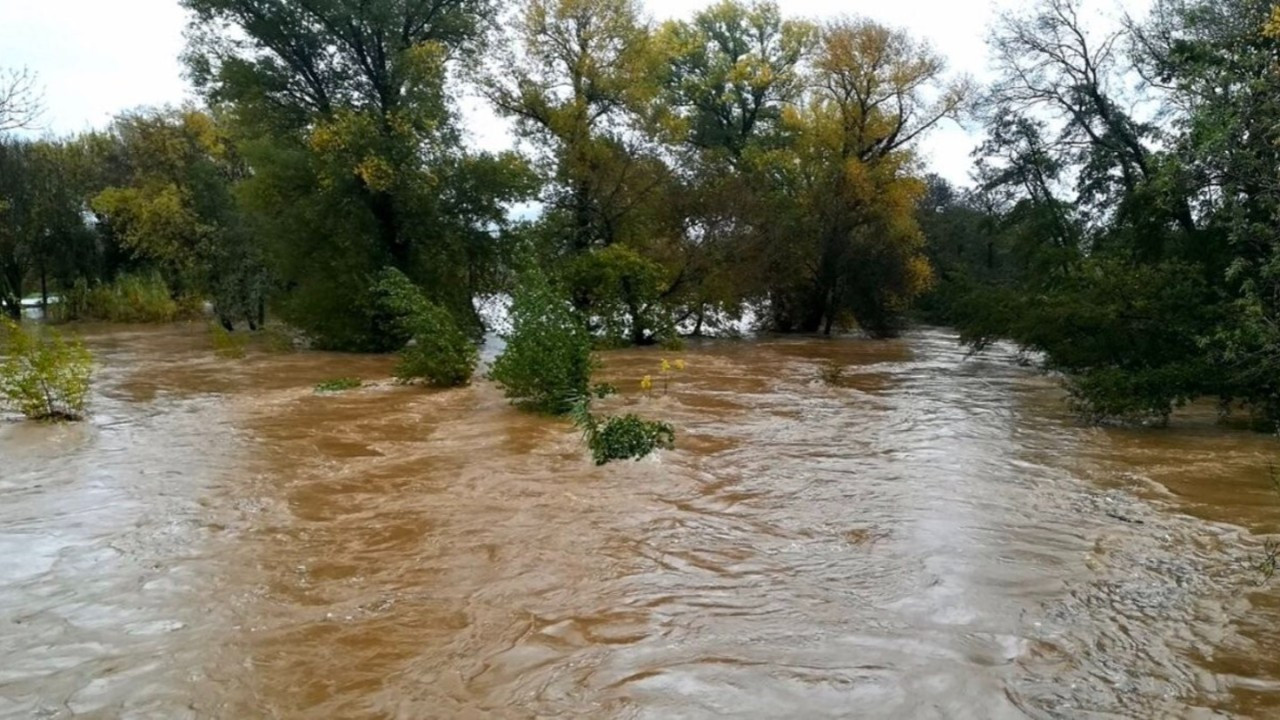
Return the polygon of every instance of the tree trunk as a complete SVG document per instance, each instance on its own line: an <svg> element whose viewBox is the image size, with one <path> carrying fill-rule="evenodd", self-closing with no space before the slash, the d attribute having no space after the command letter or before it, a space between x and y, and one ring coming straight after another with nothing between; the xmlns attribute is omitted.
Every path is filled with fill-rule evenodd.
<svg viewBox="0 0 1280 720"><path fill-rule="evenodd" d="M400 236L398 215L394 203L394 199L389 193L366 190L370 209L378 225L379 238L384 248L390 256L393 266L410 276L415 277L410 271L412 255L410 245Z"/></svg>

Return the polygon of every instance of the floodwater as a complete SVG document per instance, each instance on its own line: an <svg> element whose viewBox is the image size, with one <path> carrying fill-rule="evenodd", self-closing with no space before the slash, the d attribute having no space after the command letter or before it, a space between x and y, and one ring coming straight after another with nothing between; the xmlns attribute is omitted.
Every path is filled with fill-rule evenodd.
<svg viewBox="0 0 1280 720"><path fill-rule="evenodd" d="M201 327L85 330L100 363L91 422L67 427L0 422L0 717L9 718L828 718L1280 718L1280 576L1268 584L1257 570L1265 535L1280 530L1280 498L1267 479L1277 440L1218 427L1210 411L1191 412L1167 430L1083 428L1072 421L1053 382L1000 353L970 359L942 331L923 331L898 341L784 339L696 344L677 354L688 366L645 398L636 379L657 371L658 349L606 353L603 375L626 391L604 407L669 420L678 427L677 449L640 462L594 468L567 424L516 412L489 383L443 393L389 383L392 359L314 353L216 358ZM374 382L348 394L316 395L315 383L346 375Z"/></svg>

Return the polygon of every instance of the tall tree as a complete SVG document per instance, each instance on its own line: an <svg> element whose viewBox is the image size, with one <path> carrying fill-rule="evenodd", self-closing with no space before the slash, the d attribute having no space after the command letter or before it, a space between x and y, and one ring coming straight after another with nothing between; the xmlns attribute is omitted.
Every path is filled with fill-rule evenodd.
<svg viewBox="0 0 1280 720"><path fill-rule="evenodd" d="M455 111L446 93L451 65L469 60L479 48L494 6L487 0L183 0L194 15L187 58L192 77L213 106L225 105L253 174L238 191L252 231L263 239L285 290L279 307L284 314L329 346L382 350L398 341L380 316L369 292L372 277L382 266L396 266L470 327L479 324L472 302L473 260L485 256L481 246L493 242L493 230L505 222L504 204L521 196L528 186L514 159L463 152Z"/></svg>
<svg viewBox="0 0 1280 720"><path fill-rule="evenodd" d="M783 121L786 110L801 101L807 81L803 66L815 47L819 29L810 22L784 18L778 5L770 2L744 3L726 0L698 12L690 21L670 21L663 26L658 39L670 60L662 98L678 121L672 125L675 141L670 151L678 163L679 201L671 205L684 217L677 234L678 281L668 291L695 334L722 321L739 319L744 301L759 297L770 276L757 254L765 244L756 241L777 220L771 216L765 155L785 147L791 138Z"/></svg>
<svg viewBox="0 0 1280 720"><path fill-rule="evenodd" d="M218 319L229 328L241 320L253 328L262 324L268 284L263 259L244 226L232 193L233 184L248 177L248 169L228 136L211 115L189 108L177 110L136 111L118 117L109 131L112 159L120 169L91 200L92 207L135 259L161 271L174 293L196 293L211 296Z"/></svg>
<svg viewBox="0 0 1280 720"><path fill-rule="evenodd" d="M55 282L64 288L89 265L94 249L94 236L88 225L86 199L88 175L84 157L75 143L48 140L36 141L0 139L0 305L10 317L20 317L22 298L31 281L40 294L43 307L47 310L51 285Z"/></svg>
<svg viewBox="0 0 1280 720"><path fill-rule="evenodd" d="M864 19L831 22L823 28L809 93L802 106L786 118L796 138L789 148L770 157L773 176L779 179L773 216L788 219L777 225L769 241L774 284L769 295L774 322L780 329L830 332L835 326L855 321L874 336L893 335L908 302L926 288L931 278L914 209L924 189L911 150L918 139L945 119L957 115L970 92L967 80L947 81L944 62L933 50L904 33Z"/></svg>
<svg viewBox="0 0 1280 720"><path fill-rule="evenodd" d="M678 218L666 207L674 178L662 153L661 110L657 102L662 61L651 30L634 0L529 0L509 20L509 54L500 55L483 80L484 91L499 111L515 120L524 137L533 143L543 179L545 212L538 226L544 258L560 267L562 279L570 285L574 302L585 315L602 320L596 330L633 342L652 342L665 324L660 295L670 275L659 260L667 253Z"/></svg>

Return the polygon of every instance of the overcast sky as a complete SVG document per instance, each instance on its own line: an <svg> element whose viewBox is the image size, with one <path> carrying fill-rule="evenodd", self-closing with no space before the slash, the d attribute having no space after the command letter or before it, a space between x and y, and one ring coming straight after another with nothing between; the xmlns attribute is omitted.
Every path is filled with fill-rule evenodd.
<svg viewBox="0 0 1280 720"><path fill-rule="evenodd" d="M105 125L117 111L144 105L178 104L190 96L178 58L183 46L184 13L174 0L0 0L0 67L26 67L38 73L45 90L46 129L59 135ZM986 30L999 7L1027 4L1023 0L784 0L779 3L788 15L816 19L835 14L863 15L904 28L927 40L948 59L952 70L982 78L987 74ZM966 181L977 136L952 124L932 134L922 148L931 168L956 182ZM464 104L475 143L488 148L504 147L509 141L505 126L473 101ZM645 0L649 13L656 19L687 17L712 0ZM1143 6L1147 0L1093 0L1098 17L1119 17L1122 8Z"/></svg>

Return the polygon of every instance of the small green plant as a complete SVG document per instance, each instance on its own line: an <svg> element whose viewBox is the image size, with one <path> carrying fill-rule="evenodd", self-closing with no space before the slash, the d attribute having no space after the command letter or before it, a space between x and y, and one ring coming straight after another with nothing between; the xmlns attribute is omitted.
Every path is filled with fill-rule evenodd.
<svg viewBox="0 0 1280 720"><path fill-rule="evenodd" d="M79 340L67 340L52 330L41 336L8 320L0 320L0 403L16 410L30 419L44 421L73 421L83 419L92 370L92 356Z"/></svg>
<svg viewBox="0 0 1280 720"><path fill-rule="evenodd" d="M400 353L400 361L395 370L396 377L404 383L420 379L435 387L451 387L465 385L470 382L478 361L478 352L473 342L461 329L447 310L427 299L417 287L401 272L393 268L386 268L375 287L380 307L392 317L396 327L410 339Z"/></svg>
<svg viewBox="0 0 1280 720"><path fill-rule="evenodd" d="M1274 539L1268 539L1264 541L1264 558L1258 563L1257 568L1262 577L1259 584L1264 584L1272 580L1280 566L1280 542Z"/></svg>
<svg viewBox="0 0 1280 720"><path fill-rule="evenodd" d="M591 336L574 312L567 300L554 291L539 272L528 271L514 296L510 314L512 329L506 340L506 348L493 364L489 377L502 386L507 397L519 407L555 415L571 412L577 399L588 395L591 374L594 367Z"/></svg>
<svg viewBox="0 0 1280 720"><path fill-rule="evenodd" d="M363 382L360 379L347 377L330 380L319 383L315 387L315 392L323 394L328 393L336 393L359 388L363 386Z"/></svg>
<svg viewBox="0 0 1280 720"><path fill-rule="evenodd" d="M213 322L210 326L210 337L216 356L227 359L240 359L245 357L248 343L248 338L242 334L226 330L223 326Z"/></svg>
<svg viewBox="0 0 1280 720"><path fill-rule="evenodd" d="M596 465L601 466L617 460L641 460L657 450L674 448L675 430L670 424L658 421L647 421L633 414L600 418L592 414L590 408L590 398L584 396L575 403L570 413L575 425L579 429Z"/></svg>

